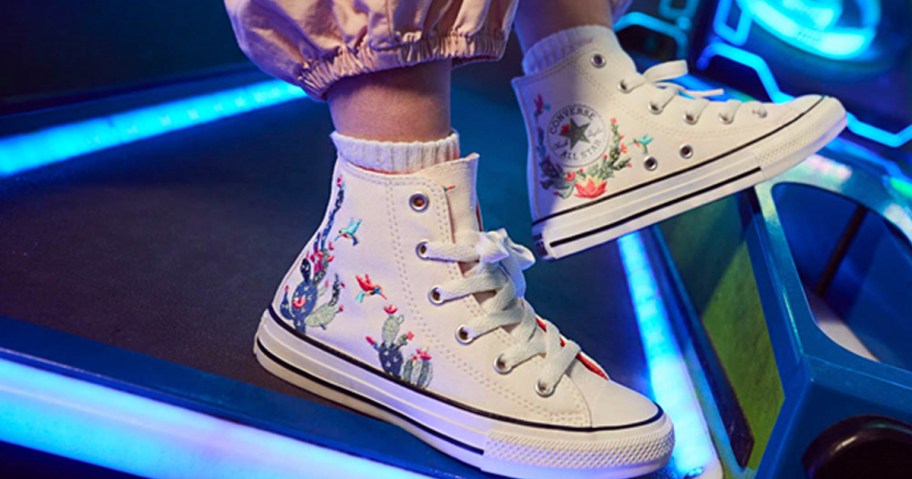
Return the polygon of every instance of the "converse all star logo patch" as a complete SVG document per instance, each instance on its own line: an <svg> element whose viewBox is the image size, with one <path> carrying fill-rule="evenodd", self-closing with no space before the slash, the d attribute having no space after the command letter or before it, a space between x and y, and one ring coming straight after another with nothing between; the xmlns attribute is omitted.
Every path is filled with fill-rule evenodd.
<svg viewBox="0 0 912 479"><path fill-rule="evenodd" d="M572 104L557 111L549 121L547 129L547 144L553 156L563 165L573 168L587 165L600 157L608 146L608 133L605 123L600 115L594 109L582 104Z"/></svg>

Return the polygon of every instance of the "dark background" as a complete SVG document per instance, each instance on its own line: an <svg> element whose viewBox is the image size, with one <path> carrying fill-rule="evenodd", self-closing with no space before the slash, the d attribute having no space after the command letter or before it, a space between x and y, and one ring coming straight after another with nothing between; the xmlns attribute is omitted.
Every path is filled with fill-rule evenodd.
<svg viewBox="0 0 912 479"><path fill-rule="evenodd" d="M127 90L236 69L253 68L236 45L224 4L219 0L198 1L176 0L138 1L110 0L70 1L66 0L0 1L0 107L27 104L42 106L50 97L80 99L110 93L114 90Z"/></svg>

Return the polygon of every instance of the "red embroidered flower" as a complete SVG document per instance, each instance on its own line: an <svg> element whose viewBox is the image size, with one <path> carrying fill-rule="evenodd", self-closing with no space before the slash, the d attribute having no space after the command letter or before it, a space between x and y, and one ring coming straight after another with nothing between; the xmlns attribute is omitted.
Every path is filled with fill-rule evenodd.
<svg viewBox="0 0 912 479"><path fill-rule="evenodd" d="M340 313L344 312L344 305L340 305L338 309L339 314Z"/></svg>
<svg viewBox="0 0 912 479"><path fill-rule="evenodd" d="M368 343L373 346L376 345L376 341L371 337L370 336L366 336L365 338Z"/></svg>
<svg viewBox="0 0 912 479"><path fill-rule="evenodd" d="M544 105L543 99L541 95L537 95L534 100L535 107L536 109L535 113L536 115L540 115L543 111Z"/></svg>
<svg viewBox="0 0 912 479"><path fill-rule="evenodd" d="M337 186L341 187L343 182L343 180L341 176L337 178Z"/></svg>
<svg viewBox="0 0 912 479"><path fill-rule="evenodd" d="M617 125L618 122L616 118L611 118L610 120L611 124L616 125Z"/></svg>
<svg viewBox="0 0 912 479"><path fill-rule="evenodd" d="M627 145L625 144L621 144L620 149L621 153L622 153L626 154L628 152Z"/></svg>
<svg viewBox="0 0 912 479"><path fill-rule="evenodd" d="M414 338L414 334L410 331L408 331L406 335L406 338L410 341L412 341Z"/></svg>
<svg viewBox="0 0 912 479"><path fill-rule="evenodd" d="M574 181L575 177L576 177L576 173L572 171L566 173L565 178L566 181Z"/></svg>
<svg viewBox="0 0 912 479"><path fill-rule="evenodd" d="M384 306L384 310L387 314L391 315L394 314L399 310L393 305L389 305L385 307Z"/></svg>
<svg viewBox="0 0 912 479"><path fill-rule="evenodd" d="M427 349L421 350L423 349L416 349L416 353L419 358L426 361L431 360L432 358L428 350Z"/></svg>
<svg viewBox="0 0 912 479"><path fill-rule="evenodd" d="M584 183L577 182L574 186L576 190L576 196L583 198L597 198L606 192L607 180L603 180L597 184L596 184L591 177Z"/></svg>
<svg viewBox="0 0 912 479"><path fill-rule="evenodd" d="M306 303L306 299L302 296L302 297L297 298L292 301L292 305L295 309L299 309L303 307Z"/></svg>

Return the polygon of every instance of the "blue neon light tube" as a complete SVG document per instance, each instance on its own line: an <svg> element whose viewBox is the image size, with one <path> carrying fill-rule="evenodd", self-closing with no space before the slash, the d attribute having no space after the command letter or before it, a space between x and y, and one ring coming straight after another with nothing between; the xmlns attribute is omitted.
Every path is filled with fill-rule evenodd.
<svg viewBox="0 0 912 479"><path fill-rule="evenodd" d="M709 477L721 476L721 467L682 354L676 342L667 312L660 296L655 278L639 233L632 233L618 239L620 255L627 277L631 299L633 303L648 367L650 383L656 400L671 418L675 428L676 444L672 457L674 467L682 477L694 477L705 473Z"/></svg>
<svg viewBox="0 0 912 479"><path fill-rule="evenodd" d="M193 479L370 478L417 479L425 476L359 457L343 453L113 389L5 360L0 360L0 440L140 476L158 478Z"/></svg>
<svg viewBox="0 0 912 479"><path fill-rule="evenodd" d="M0 178L38 167L94 152L206 123L304 97L304 92L298 88L277 80L272 80L114 114L56 126L37 131L0 138Z"/></svg>

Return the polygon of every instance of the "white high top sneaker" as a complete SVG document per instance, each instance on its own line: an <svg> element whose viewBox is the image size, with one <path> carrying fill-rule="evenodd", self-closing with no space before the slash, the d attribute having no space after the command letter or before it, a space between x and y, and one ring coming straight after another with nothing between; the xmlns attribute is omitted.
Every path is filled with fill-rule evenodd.
<svg viewBox="0 0 912 479"><path fill-rule="evenodd" d="M612 31L602 28L594 40L546 69L513 81L523 113L529 139L528 180L536 250L545 258L554 259L570 255L751 186L785 171L826 145L846 126L845 110L835 98L808 95L784 104L706 100L723 91L693 92L668 81L687 73L685 61L658 64L639 75L631 58L622 50Z"/></svg>
<svg viewBox="0 0 912 479"><path fill-rule="evenodd" d="M258 329L255 350L259 362L272 373L311 392L399 426L443 452L489 472L519 478L626 478L654 471L668 462L674 441L671 421L655 403L611 380L575 343L562 337L553 324L538 317L523 297L525 286L522 271L535 262L529 250L512 242L503 231L481 233L476 213L475 180L477 155L406 174L393 175L370 172L341 159L336 164L331 204L321 226L283 280Z"/></svg>

